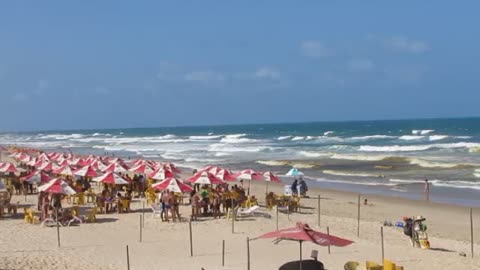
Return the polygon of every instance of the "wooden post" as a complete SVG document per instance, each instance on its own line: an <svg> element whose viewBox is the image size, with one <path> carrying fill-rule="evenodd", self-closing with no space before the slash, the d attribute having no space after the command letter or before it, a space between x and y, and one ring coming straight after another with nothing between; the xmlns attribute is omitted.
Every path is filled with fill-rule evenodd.
<svg viewBox="0 0 480 270"><path fill-rule="evenodd" d="M247 270L250 270L250 250L249 241L250 241L248 237L247 238Z"/></svg>
<svg viewBox="0 0 480 270"><path fill-rule="evenodd" d="M127 260L127 270L130 270L129 254L129 248L127 244L126 246Z"/></svg>
<svg viewBox="0 0 480 270"><path fill-rule="evenodd" d="M225 240L222 240L222 268L225 264Z"/></svg>
<svg viewBox="0 0 480 270"><path fill-rule="evenodd" d="M361 197L360 199L360 194L358 194L358 204L357 219L357 237L359 237L360 231L360 201Z"/></svg>
<svg viewBox="0 0 480 270"><path fill-rule="evenodd" d="M321 223L321 200L320 202L321 198L321 196L319 193L318 198L318 227L322 226L320 225Z"/></svg>
<svg viewBox="0 0 480 270"><path fill-rule="evenodd" d="M279 228L279 215L278 204L276 207L276 229L278 232Z"/></svg>
<svg viewBox="0 0 480 270"><path fill-rule="evenodd" d="M331 247L332 246L328 245L328 254L331 254ZM329 230L329 226L327 226L327 235L330 236Z"/></svg>
<svg viewBox="0 0 480 270"><path fill-rule="evenodd" d="M190 219L189 223L189 227L190 241L190 256L193 257L193 241L192 226L192 222Z"/></svg>
<svg viewBox="0 0 480 270"><path fill-rule="evenodd" d="M138 221L140 221L139 226L139 242L142 242L142 233L143 235L142 228L142 215L139 215L140 220Z"/></svg>
<svg viewBox="0 0 480 270"><path fill-rule="evenodd" d="M235 232L235 217L236 219L235 211L235 207L234 209L233 204L231 210L232 226L232 234L236 233Z"/></svg>
<svg viewBox="0 0 480 270"><path fill-rule="evenodd" d="M145 214L144 216L145 212L145 199L142 199L142 226L144 229Z"/></svg>
<svg viewBox="0 0 480 270"><path fill-rule="evenodd" d="M382 226L380 231L381 235L381 244L382 258L382 262L384 262L384 237L383 230L383 226Z"/></svg>
<svg viewBox="0 0 480 270"><path fill-rule="evenodd" d="M58 212L58 208L55 208L56 215L56 219L57 235L57 244L59 248L61 246L60 241L60 227L58 219L59 219Z"/></svg>
<svg viewBox="0 0 480 270"><path fill-rule="evenodd" d="M474 209L470 208L470 223L471 227L470 225L471 231L471 255L473 259L474 256L474 243L473 226L473 210Z"/></svg>

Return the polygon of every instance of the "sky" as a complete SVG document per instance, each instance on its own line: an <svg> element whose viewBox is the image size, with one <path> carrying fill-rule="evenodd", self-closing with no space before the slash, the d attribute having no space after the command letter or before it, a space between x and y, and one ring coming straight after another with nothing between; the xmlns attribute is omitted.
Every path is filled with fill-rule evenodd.
<svg viewBox="0 0 480 270"><path fill-rule="evenodd" d="M0 2L0 131L118 128L258 123L480 116L479 98L480 24L478 13L480 2L474 1L245 1L18 1Z"/></svg>

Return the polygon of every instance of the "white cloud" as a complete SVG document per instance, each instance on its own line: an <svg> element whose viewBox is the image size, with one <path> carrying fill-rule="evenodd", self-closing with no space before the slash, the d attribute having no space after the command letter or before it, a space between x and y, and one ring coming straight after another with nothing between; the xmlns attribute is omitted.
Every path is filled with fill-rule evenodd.
<svg viewBox="0 0 480 270"><path fill-rule="evenodd" d="M102 86L98 86L94 88L94 92L97 94L102 95L106 95L110 93L110 89L106 87Z"/></svg>
<svg viewBox="0 0 480 270"><path fill-rule="evenodd" d="M267 67L261 67L256 70L255 75L256 78L267 79L276 79L280 78L280 73L277 71L271 68Z"/></svg>
<svg viewBox="0 0 480 270"><path fill-rule="evenodd" d="M188 73L184 75L184 79L187 81L205 83L220 83L225 81L226 79L225 75L222 74L222 73L209 70L204 70L206 71L193 71Z"/></svg>
<svg viewBox="0 0 480 270"><path fill-rule="evenodd" d="M349 71L356 72L360 72L369 71L373 69L374 68L374 64L372 60L370 59L352 59L347 63L347 67Z"/></svg>
<svg viewBox="0 0 480 270"><path fill-rule="evenodd" d="M324 58L328 57L332 55L332 51L323 44L321 42L312 40L310 41L306 41L301 44L300 48L303 54L308 57L313 58Z"/></svg>
<svg viewBox="0 0 480 270"><path fill-rule="evenodd" d="M387 38L385 42L386 46L396 51L406 52L413 53L422 53L427 51L431 48L430 47L425 41L410 39L406 37L400 36L392 36L394 37Z"/></svg>
<svg viewBox="0 0 480 270"><path fill-rule="evenodd" d="M14 101L21 102L26 101L29 97L26 93L22 92L19 92L15 93L12 97L12 98Z"/></svg>

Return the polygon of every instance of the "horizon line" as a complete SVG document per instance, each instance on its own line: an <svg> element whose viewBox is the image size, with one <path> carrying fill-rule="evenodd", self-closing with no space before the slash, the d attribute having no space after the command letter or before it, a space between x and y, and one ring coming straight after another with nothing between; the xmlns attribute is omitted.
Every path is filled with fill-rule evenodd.
<svg viewBox="0 0 480 270"><path fill-rule="evenodd" d="M410 121L433 120L448 120L471 119L475 119L480 118L480 116L467 116L463 117L429 117L421 118L387 119L379 119L357 120L327 120L291 122L280 122L258 123L250 123L228 124L214 124L208 125L204 124L196 125L184 125L172 126L168 125L164 126L136 127L122 127L100 128L69 129L59 129L37 130L15 131L0 131L0 134L17 133L23 133L46 132L46 133L53 132L58 132L81 131L93 131L116 130L139 129L171 128L184 128L201 127L244 126L269 125L294 124L305 124L328 123L337 123L360 122L370 122L393 121Z"/></svg>

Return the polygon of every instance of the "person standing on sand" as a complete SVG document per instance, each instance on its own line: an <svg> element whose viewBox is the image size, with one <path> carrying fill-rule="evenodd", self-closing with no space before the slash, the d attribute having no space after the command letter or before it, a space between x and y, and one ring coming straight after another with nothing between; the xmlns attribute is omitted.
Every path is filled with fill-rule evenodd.
<svg viewBox="0 0 480 270"><path fill-rule="evenodd" d="M425 179L424 189L425 197L426 195L426 200L429 201L429 197L430 187L428 180L429 179Z"/></svg>

